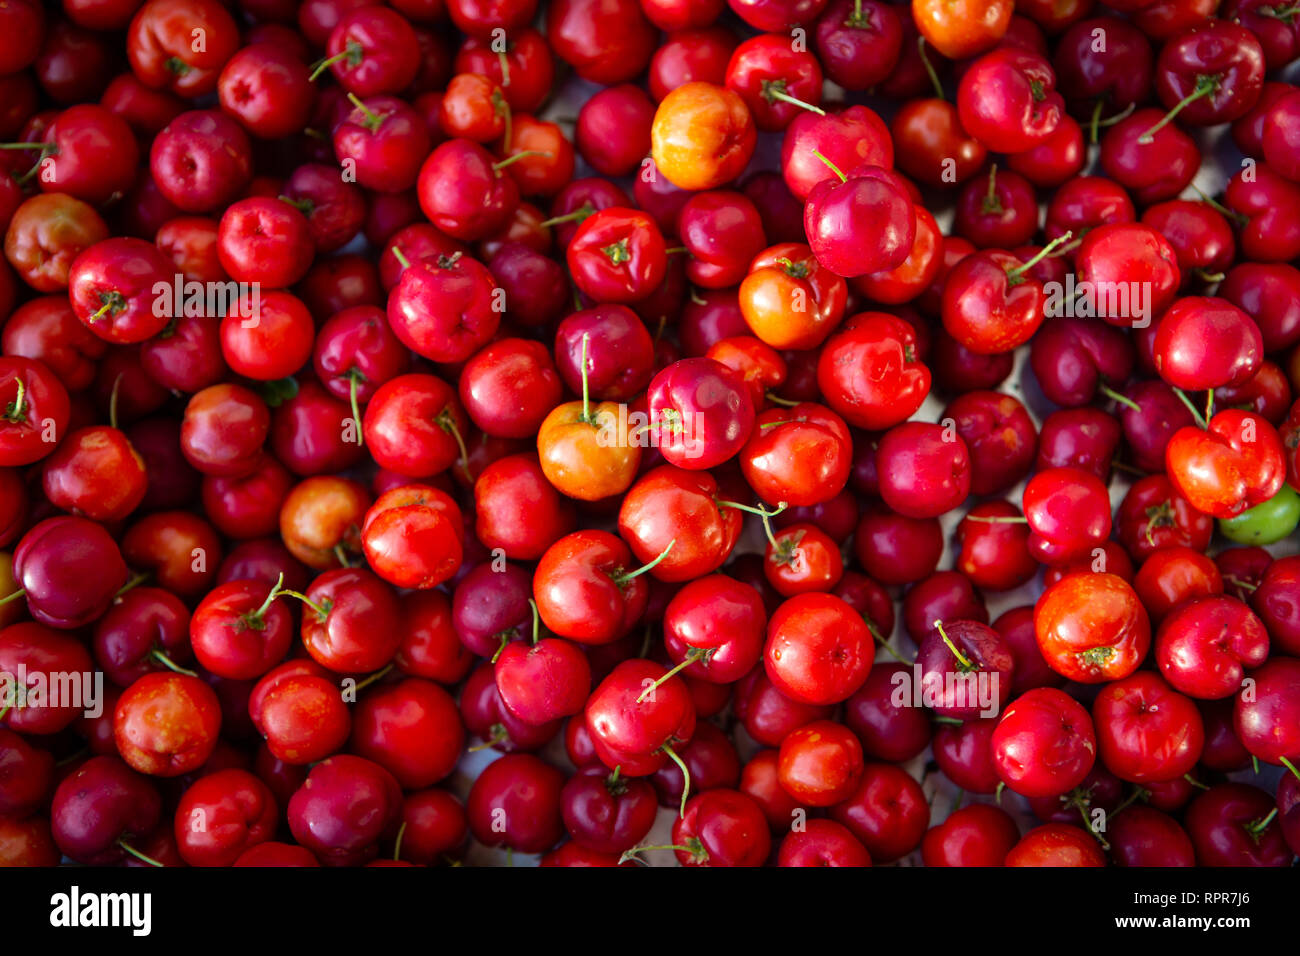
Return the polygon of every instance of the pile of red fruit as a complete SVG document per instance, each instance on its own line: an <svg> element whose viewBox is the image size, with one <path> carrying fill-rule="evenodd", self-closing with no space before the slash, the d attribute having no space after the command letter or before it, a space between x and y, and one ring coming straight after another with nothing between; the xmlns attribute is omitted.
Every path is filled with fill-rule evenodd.
<svg viewBox="0 0 1300 956"><path fill-rule="evenodd" d="M0 1L0 752L0 865L430 865L483 859L482 846L541 856L542 865L826 865L1231 865L1289 866L1300 849L1300 557L1293 555L1300 499L1300 90L1280 78L1300 52L1300 6L1271 0L785 0L96 0Z"/></svg>

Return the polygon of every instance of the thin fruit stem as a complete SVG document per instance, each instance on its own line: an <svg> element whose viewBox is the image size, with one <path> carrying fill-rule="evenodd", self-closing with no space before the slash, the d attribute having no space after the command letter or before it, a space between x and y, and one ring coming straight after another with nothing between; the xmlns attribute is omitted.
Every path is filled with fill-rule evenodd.
<svg viewBox="0 0 1300 956"><path fill-rule="evenodd" d="M123 840L119 839L116 844L126 852L132 856L154 867L162 868L164 864L155 859L148 856L132 847Z"/></svg>
<svg viewBox="0 0 1300 956"><path fill-rule="evenodd" d="M582 418L584 422L591 422L589 395L588 364L588 352L590 337L590 333L584 331L581 342L581 374L583 409Z"/></svg>
<svg viewBox="0 0 1300 956"><path fill-rule="evenodd" d="M124 373L119 373L115 379L110 393L109 406L109 411L110 427L118 429L118 402L121 384L124 377Z"/></svg>
<svg viewBox="0 0 1300 956"><path fill-rule="evenodd" d="M460 461L466 477L473 479L469 469L468 452L463 437L453 415L448 408L443 410L435 420L438 425L452 436L458 447L460 455Z"/></svg>
<svg viewBox="0 0 1300 956"><path fill-rule="evenodd" d="M1139 137L1137 141L1139 145L1147 145L1151 143L1155 134L1171 122L1184 109L1193 102L1217 91L1219 84L1216 78L1210 77L1199 77L1193 91L1181 100L1159 121Z"/></svg>
<svg viewBox="0 0 1300 956"><path fill-rule="evenodd" d="M946 99L941 82L935 69L925 51L926 43L923 36L919 36L917 42L919 56L925 70L928 75L936 93L936 97L941 100Z"/></svg>
<svg viewBox="0 0 1300 956"><path fill-rule="evenodd" d="M1188 408L1197 424L1203 429L1208 429L1208 423L1206 419L1201 416L1200 412L1183 391L1178 388L1174 388L1173 391L1183 404Z"/></svg>
<svg viewBox="0 0 1300 956"><path fill-rule="evenodd" d="M1107 397L1118 403L1130 408L1140 413L1142 409L1138 403L1116 391L1103 383L1098 386L1098 391Z"/></svg>
<svg viewBox="0 0 1300 956"><path fill-rule="evenodd" d="M351 59L356 63L360 62L362 54L362 47L354 42L349 42L346 49L333 56L324 58L313 64L313 69L309 77L309 82L314 82L323 72L336 63Z"/></svg>
<svg viewBox="0 0 1300 956"><path fill-rule="evenodd" d="M1029 260L1007 272L1009 277L1018 278L1051 254L1053 250L1067 242L1072 238L1072 232L1068 231L1051 241Z"/></svg>
<svg viewBox="0 0 1300 956"><path fill-rule="evenodd" d="M353 93L349 92L346 98L352 103L354 107L361 111L366 118L366 125L376 130L382 122L382 118L371 110Z"/></svg>
<svg viewBox="0 0 1300 956"><path fill-rule="evenodd" d="M689 797L691 779L689 770L686 764L674 750L669 743L665 743L660 749L679 767L684 777L684 784L681 799L679 817L684 819L685 813L685 808Z"/></svg>
<svg viewBox="0 0 1300 956"><path fill-rule="evenodd" d="M1203 202L1233 221L1243 226L1249 222L1249 217L1226 206L1208 194L1194 183L1189 184Z"/></svg>
<svg viewBox="0 0 1300 956"><path fill-rule="evenodd" d="M392 246L391 251L403 269L409 269L411 265L410 261L407 258L397 246Z"/></svg>
<svg viewBox="0 0 1300 956"><path fill-rule="evenodd" d="M942 640L954 656L958 662L959 666L968 671L975 669L975 664L957 648L946 633L941 620L936 619L933 623L940 635Z"/></svg>
<svg viewBox="0 0 1300 956"><path fill-rule="evenodd" d="M317 614L318 618L323 622L328 616L328 610L310 599L300 592L290 589L284 588L279 591L280 594L290 596L299 600Z"/></svg>
<svg viewBox="0 0 1300 956"><path fill-rule="evenodd" d="M499 171L525 158L537 156L552 157L552 153L548 151L534 150L523 150L493 164L493 169Z"/></svg>
<svg viewBox="0 0 1300 956"><path fill-rule="evenodd" d="M826 116L826 110L790 95L781 90L774 88L769 88L766 93L767 96L780 101L794 105L820 116Z"/></svg>
<svg viewBox="0 0 1300 956"><path fill-rule="evenodd" d="M14 400L5 408L4 419L11 422L18 423L26 420L27 405L25 395L26 389L25 380L20 376L16 380L16 392Z"/></svg>
<svg viewBox="0 0 1300 956"><path fill-rule="evenodd" d="M1137 787L1132 794L1120 803L1115 809L1111 811L1112 818L1121 811L1139 800L1145 800L1149 792L1141 787Z"/></svg>
<svg viewBox="0 0 1300 956"><path fill-rule="evenodd" d="M613 579L616 584L620 586L640 575L645 573L651 570L664 560L673 549L677 539L672 539L665 548L658 556L648 563L633 571L618 576Z"/></svg>
<svg viewBox="0 0 1300 956"><path fill-rule="evenodd" d="M1263 832L1273 821L1279 812L1278 807L1274 806L1267 816L1251 823L1246 828L1252 835L1257 836Z"/></svg>
<svg viewBox="0 0 1300 956"><path fill-rule="evenodd" d="M371 674L356 684L353 690L357 692L375 683L392 671L395 665L390 664Z"/></svg>
<svg viewBox="0 0 1300 956"><path fill-rule="evenodd" d="M839 179L842 183L847 181L847 178L840 168L817 149L812 150L814 156L832 171Z"/></svg>
<svg viewBox="0 0 1300 956"><path fill-rule="evenodd" d="M269 593L261 606L254 613L252 617L260 619L268 612L274 600L280 595L284 577L283 572L280 572L276 583Z"/></svg>
<svg viewBox="0 0 1300 956"><path fill-rule="evenodd" d="M652 696L657 688L674 676L696 662L709 656L709 652L698 648L691 648L685 659L678 663L659 678L652 683L646 686L636 700L637 703L643 703L648 696Z"/></svg>
<svg viewBox="0 0 1300 956"><path fill-rule="evenodd" d="M1099 123L1101 114L1105 101L1105 96L1103 95L1098 97L1091 115L1090 132L1090 143L1097 144L1099 140Z"/></svg>
<svg viewBox="0 0 1300 956"><path fill-rule="evenodd" d="M869 632L878 645L880 646L891 656L898 662L908 666L912 666L916 662L907 660L897 651L892 646L875 625L868 619L864 616Z"/></svg>
<svg viewBox="0 0 1300 956"><path fill-rule="evenodd" d="M357 443L359 447L364 446L364 438L357 394L358 390L358 381L361 373L354 371L349 377L349 398L353 419L357 434Z"/></svg>
<svg viewBox="0 0 1300 956"><path fill-rule="evenodd" d="M11 593L0 599L0 608L7 604L25 596L26 592L24 588Z"/></svg>
<svg viewBox="0 0 1300 956"><path fill-rule="evenodd" d="M539 227L549 227L570 222L580 222L596 212L594 205L588 201L577 209L564 215L555 216L540 223Z"/></svg>
<svg viewBox="0 0 1300 956"><path fill-rule="evenodd" d="M174 662L164 653L161 650L155 649L150 652L150 656L168 669L176 673L192 677L198 677L197 672L181 667Z"/></svg>
<svg viewBox="0 0 1300 956"><path fill-rule="evenodd" d="M149 572L140 572L131 576L127 581L114 595L115 598L124 594L146 581L149 577Z"/></svg>
<svg viewBox="0 0 1300 956"><path fill-rule="evenodd" d="M402 841L407 828L407 822L403 821L396 836L393 854L392 858L395 862L400 860L400 856Z"/></svg>
<svg viewBox="0 0 1300 956"><path fill-rule="evenodd" d="M688 853L694 853L691 847L673 844L667 845L647 845L634 847L626 851L620 856L619 863L634 862L644 866L649 866L639 855L641 852L653 850L670 850Z"/></svg>

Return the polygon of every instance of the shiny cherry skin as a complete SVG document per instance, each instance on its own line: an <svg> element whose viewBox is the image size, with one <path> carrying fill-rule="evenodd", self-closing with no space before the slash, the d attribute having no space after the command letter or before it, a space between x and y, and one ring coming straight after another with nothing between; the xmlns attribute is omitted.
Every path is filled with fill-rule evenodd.
<svg viewBox="0 0 1300 956"><path fill-rule="evenodd" d="M50 815L51 829L59 850L75 861L89 865L107 865L121 862L128 855L121 845L142 841L157 825L161 812L161 800L157 790L146 777L134 771L117 756L96 756L87 761L64 778L55 792Z"/></svg>
<svg viewBox="0 0 1300 956"><path fill-rule="evenodd" d="M127 568L118 546L101 525L79 517L64 516L44 519L26 532L13 552L12 578L25 592L27 608L35 619L45 625L62 629L79 628L98 618L109 606L115 594L127 581Z"/></svg>
<svg viewBox="0 0 1300 956"><path fill-rule="evenodd" d="M434 683L416 678L408 678L361 691L354 711L349 749L384 768L407 790L419 790L439 782L451 772L464 747L464 734L458 709L450 694Z"/></svg>
<svg viewBox="0 0 1300 956"><path fill-rule="evenodd" d="M1247 668L1260 667L1268 657L1269 639L1263 623L1241 602L1226 596L1206 596L1182 604L1164 619L1156 636L1156 660L1163 675L1178 691L1200 699L1219 699L1229 697L1240 688Z"/></svg>
<svg viewBox="0 0 1300 956"><path fill-rule="evenodd" d="M1204 731L1199 712L1191 699L1175 691L1156 673L1142 672L1107 685L1093 703L1093 716L1096 729L1099 759L1115 775L1130 782L1161 781L1181 777L1197 765L1204 743Z"/></svg>
<svg viewBox="0 0 1300 956"><path fill-rule="evenodd" d="M1083 683L1096 683L1124 678L1131 674L1145 658L1151 642L1149 618L1132 587L1121 578L1109 573L1068 576L1053 584L1040 599L1035 610L1035 629L1040 650L1051 667L1067 678Z"/></svg>
<svg viewBox="0 0 1300 956"><path fill-rule="evenodd" d="M919 847L929 823L930 812L920 785L906 772L892 764L868 763L864 768L858 787L850 797L830 808L830 818L847 827L867 849L874 863L887 863L898 859Z"/></svg>
<svg viewBox="0 0 1300 956"><path fill-rule="evenodd" d="M1080 783L1092 768L1097 752L1096 738L1092 722L1086 710L1065 693L1054 688L1039 688L1028 691L1010 703L1003 713L992 738L995 765L999 775L1009 788L1027 797L1049 797L1064 793Z"/></svg>
<svg viewBox="0 0 1300 956"><path fill-rule="evenodd" d="M1169 440L1165 454L1168 475L1175 488L1199 510L1218 518L1229 518L1272 497L1283 483L1285 475L1285 455L1276 431L1271 424L1254 412L1226 409L1215 414L1205 430L1189 426L1178 429Z"/></svg>
<svg viewBox="0 0 1300 956"><path fill-rule="evenodd" d="M262 781L248 771L232 768L205 775L186 791L176 809L174 832L180 856L191 866L230 866L248 849L274 837L278 816L278 808L270 791Z"/></svg>
<svg viewBox="0 0 1300 956"><path fill-rule="evenodd" d="M1282 835L1281 827L1270 817L1276 807L1272 798L1264 791L1250 785L1238 783L1221 783L1200 794L1189 806L1184 817L1184 824L1194 846L1198 864L1205 866L1286 866L1291 863L1291 852Z"/></svg>
<svg viewBox="0 0 1300 956"><path fill-rule="evenodd" d="M921 422L906 422L889 430L881 440L877 454L877 462L881 477L880 494L885 503L896 512L911 518L935 517L954 508L968 496L971 477L969 452L961 436L941 425Z"/></svg>
<svg viewBox="0 0 1300 956"><path fill-rule="evenodd" d="M188 773L203 765L212 753L222 721L219 701L216 694L200 679L182 674L168 672L145 674L123 692L115 710L114 733L118 750L124 760L136 771L156 776L173 777Z"/></svg>
<svg viewBox="0 0 1300 956"><path fill-rule="evenodd" d="M402 811L401 790L395 778L378 764L358 756L343 754L333 756L313 767L305 783L292 795L286 814L295 840L314 854L325 866L356 866L376 856L380 839L398 827Z"/></svg>
<svg viewBox="0 0 1300 956"><path fill-rule="evenodd" d="M1300 753L1300 736L1296 732L1293 716L1300 701L1300 660L1284 656L1276 656L1250 675L1255 683L1249 694L1244 688L1234 704L1234 724L1238 737L1247 750L1261 761L1285 765L1284 761L1294 765Z"/></svg>
<svg viewBox="0 0 1300 956"><path fill-rule="evenodd" d="M666 649L675 663L691 662L683 669L683 674L718 683L731 683L746 675L759 660L766 630L766 613L758 592L748 585L721 574L715 574L687 583L670 601L664 613L664 640Z"/></svg>
<svg viewBox="0 0 1300 956"><path fill-rule="evenodd" d="M768 677L780 691L804 703L826 705L847 699L861 686L870 671L874 652L874 643L866 623L846 602L830 594L810 593L795 596L784 602L769 621L764 663Z"/></svg>
<svg viewBox="0 0 1300 956"><path fill-rule="evenodd" d="M626 776L649 776L669 761L667 751L689 740L694 732L696 715L688 690L679 677L668 676L661 666L645 659L630 659L618 665L593 692L586 705L585 720L597 757L611 769L620 767Z"/></svg>
<svg viewBox="0 0 1300 956"><path fill-rule="evenodd" d="M1002 866L1007 855L1020 838L1019 829L1008 813L1000 807L987 804L972 804L954 811L941 823L928 830L921 846L922 857L926 866Z"/></svg>
<svg viewBox="0 0 1300 956"><path fill-rule="evenodd" d="M888 429L907 419L918 410L931 385L930 369L918 358L916 331L904 321L882 312L867 312L851 316L828 341L822 350L817 367L818 384L830 407L854 426L871 430Z"/></svg>

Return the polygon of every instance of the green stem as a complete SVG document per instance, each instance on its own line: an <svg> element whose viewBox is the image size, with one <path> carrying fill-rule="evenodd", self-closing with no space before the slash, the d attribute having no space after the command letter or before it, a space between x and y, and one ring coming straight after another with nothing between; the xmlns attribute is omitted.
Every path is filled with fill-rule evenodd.
<svg viewBox="0 0 1300 956"><path fill-rule="evenodd" d="M651 570L664 560L673 549L677 539L672 539L661 553L650 562L631 572L624 573L613 578L614 582L621 587L622 585L638 576Z"/></svg>
<svg viewBox="0 0 1300 956"><path fill-rule="evenodd" d="M161 650L155 649L150 652L150 656L168 669L176 673L192 677L198 677L197 672L183 668L176 664L164 653Z"/></svg>
<svg viewBox="0 0 1300 956"><path fill-rule="evenodd" d="M667 671L662 676L646 687L636 699L636 703L641 703L661 685L677 674L698 661L707 659L712 656L713 651L699 648L692 647L683 660Z"/></svg>
<svg viewBox="0 0 1300 956"><path fill-rule="evenodd" d="M284 588L279 591L280 594L296 598L317 614L319 620L323 622L328 618L329 610L314 602L303 594L295 590Z"/></svg>
<svg viewBox="0 0 1300 956"><path fill-rule="evenodd" d="M673 844L668 845L647 845L634 847L626 851L620 856L619 863L634 862L644 866L649 866L640 858L639 854L645 851L656 850L670 850L693 854L694 850L690 847Z"/></svg>
<svg viewBox="0 0 1300 956"><path fill-rule="evenodd" d="M1217 78L1205 76L1200 76L1197 80L1194 90L1177 103L1163 118L1139 137L1137 141L1140 145L1146 145L1151 143L1155 134L1171 122L1185 108L1193 102L1214 92L1219 88L1219 82Z"/></svg>
<svg viewBox="0 0 1300 956"><path fill-rule="evenodd" d="M960 667L965 671L970 671L975 669L976 665L960 651L947 635L941 620L937 619L933 622L943 641L957 660Z"/></svg>
<svg viewBox="0 0 1300 956"><path fill-rule="evenodd" d="M788 508L788 502L781 502L775 510L769 511L763 508L745 505L732 501L714 499L719 507L726 507L754 514L759 515L763 523L765 534L769 542L774 549L779 549L780 546L776 540L769 520L783 512Z"/></svg>
<svg viewBox="0 0 1300 956"><path fill-rule="evenodd" d="M766 98L778 100L796 106L820 116L827 116L824 109L792 96L775 86L770 86L763 92Z"/></svg>
<svg viewBox="0 0 1300 956"><path fill-rule="evenodd" d="M115 598L119 597L148 580L149 576L149 572L140 572L131 576L127 581L114 595Z"/></svg>
<svg viewBox="0 0 1300 956"><path fill-rule="evenodd" d="M769 401L775 404L785 407L794 407L802 403L798 400L787 399L769 392L764 397Z"/></svg>
<svg viewBox="0 0 1300 956"><path fill-rule="evenodd" d="M395 841L392 860L396 861L400 861L400 854L403 838L407 828L407 822L403 821L399 828Z"/></svg>
<svg viewBox="0 0 1300 956"><path fill-rule="evenodd" d="M588 368L588 351L590 336L589 332L584 332L581 341L581 376L583 409L582 418L584 422L591 423L592 419L590 411Z"/></svg>
<svg viewBox="0 0 1300 956"><path fill-rule="evenodd" d="M540 223L538 227L549 227L570 222L581 222L596 212L595 206L589 201L585 201L578 209L563 215L555 216Z"/></svg>
<svg viewBox="0 0 1300 956"><path fill-rule="evenodd" d="M349 375L349 397L351 409L357 433L357 443L359 447L364 446L364 438L357 394L359 380L363 374L354 369Z"/></svg>
<svg viewBox="0 0 1300 956"><path fill-rule="evenodd" d="M914 665L915 661L909 661L905 658L889 644L887 640L880 632L876 625L864 616L868 629L874 640L898 662L908 666Z"/></svg>
<svg viewBox="0 0 1300 956"><path fill-rule="evenodd" d="M353 93L349 92L346 97L354 106L362 112L366 119L365 126L373 132L382 124L383 118L371 110Z"/></svg>
<svg viewBox="0 0 1300 956"><path fill-rule="evenodd" d="M1033 257L1019 266L1007 271L1008 277L1017 280L1027 271L1049 256L1053 250L1067 242L1072 238L1072 232L1068 231L1052 240Z"/></svg>
<svg viewBox="0 0 1300 956"><path fill-rule="evenodd" d="M395 665L389 664L383 668L369 675L354 686L354 692L358 692L380 680L385 676L392 671Z"/></svg>
<svg viewBox="0 0 1300 956"><path fill-rule="evenodd" d="M124 840L118 839L117 844L118 846L132 856L154 867L162 868L164 864L144 854L128 844Z"/></svg>
<svg viewBox="0 0 1300 956"><path fill-rule="evenodd" d="M679 814L680 818L684 818L686 805L688 800L691 780L689 770L685 763L675 751L669 743L665 743L660 749L676 764L682 772L684 777L684 784L681 799Z"/></svg>
<svg viewBox="0 0 1300 956"><path fill-rule="evenodd" d="M1142 410L1140 405L1131 399L1112 389L1103 383L1098 385L1098 391L1102 394L1116 402L1126 406L1140 413Z"/></svg>
<svg viewBox="0 0 1300 956"><path fill-rule="evenodd" d="M925 70L928 75L936 93L936 98L942 100L946 99L942 86L937 73L925 51L926 43L923 36L918 36L917 44L919 56Z"/></svg>
<svg viewBox="0 0 1300 956"><path fill-rule="evenodd" d="M121 383L124 377L124 373L119 373L115 379L110 393L109 404L109 411L110 427L114 429L118 429L118 403Z"/></svg>
<svg viewBox="0 0 1300 956"><path fill-rule="evenodd" d="M812 151L814 156L832 171L839 179L842 183L847 181L846 175L842 172L840 168L818 150L814 148Z"/></svg>
<svg viewBox="0 0 1300 956"><path fill-rule="evenodd" d="M1189 410L1197 424L1203 429L1208 430L1208 423L1206 419L1201 416L1200 412L1181 388L1173 388L1174 393Z"/></svg>
<svg viewBox="0 0 1300 956"><path fill-rule="evenodd" d="M538 150L523 150L493 164L493 170L499 171L525 158L536 156L541 156L550 157L554 155L551 152Z"/></svg>
<svg viewBox="0 0 1300 956"><path fill-rule="evenodd" d="M309 76L309 82L313 82L326 70L335 63L345 60L349 60L353 66L361 62L363 54L363 48L359 43L350 40L344 50L334 56L325 58L316 62L313 66L313 70Z"/></svg>

